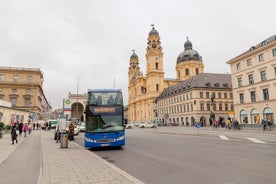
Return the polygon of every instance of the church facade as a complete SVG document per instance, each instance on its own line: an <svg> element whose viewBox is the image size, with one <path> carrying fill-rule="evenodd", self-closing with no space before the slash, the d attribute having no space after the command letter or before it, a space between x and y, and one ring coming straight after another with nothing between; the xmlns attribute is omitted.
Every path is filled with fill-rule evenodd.
<svg viewBox="0 0 276 184"><path fill-rule="evenodd" d="M184 45L184 51L179 54L176 61L176 78L165 78L165 75L163 63L163 52L162 48L159 34L157 30L153 26L148 35L146 51L146 56L145 60L146 64L146 71L145 76L142 72L139 65L139 59L137 55L134 50L129 60L128 81L128 121L132 122L137 121L149 121L155 119L156 115L155 103L157 97L161 94L163 90L171 86L177 85L182 81L204 72L204 66L202 61L202 57L199 55L197 51L193 50L191 40L190 42L188 38Z"/></svg>

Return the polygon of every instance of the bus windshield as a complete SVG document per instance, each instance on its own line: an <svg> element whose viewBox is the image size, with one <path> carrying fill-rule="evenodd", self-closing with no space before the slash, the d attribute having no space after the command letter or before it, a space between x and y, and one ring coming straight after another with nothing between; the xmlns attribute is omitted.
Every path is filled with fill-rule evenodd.
<svg viewBox="0 0 276 184"><path fill-rule="evenodd" d="M92 92L88 94L88 105L123 105L122 94L121 92L112 91L108 92L102 91L98 91L100 92Z"/></svg>
<svg viewBox="0 0 276 184"><path fill-rule="evenodd" d="M102 116L99 115L95 116L91 116L87 117L86 124L87 122L87 132L107 132L118 131L122 131L124 128L122 123L123 121L122 117L120 115L118 116L115 115L111 116Z"/></svg>

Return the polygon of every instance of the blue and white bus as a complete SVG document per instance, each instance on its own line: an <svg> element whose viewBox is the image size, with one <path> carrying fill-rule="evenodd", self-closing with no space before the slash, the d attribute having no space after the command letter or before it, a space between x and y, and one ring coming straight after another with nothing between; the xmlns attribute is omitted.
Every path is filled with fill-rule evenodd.
<svg viewBox="0 0 276 184"><path fill-rule="evenodd" d="M110 146L116 146L116 147L125 145L125 133L124 120L123 103L123 99L121 90L117 89L89 89L87 95L87 100L85 110L85 123L84 146L90 148Z"/></svg>

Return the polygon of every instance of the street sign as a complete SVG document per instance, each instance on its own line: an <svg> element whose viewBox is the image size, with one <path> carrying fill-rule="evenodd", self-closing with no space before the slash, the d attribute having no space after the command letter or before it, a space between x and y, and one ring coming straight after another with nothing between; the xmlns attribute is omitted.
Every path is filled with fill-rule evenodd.
<svg viewBox="0 0 276 184"><path fill-rule="evenodd" d="M196 123L196 128L200 128L200 123Z"/></svg>

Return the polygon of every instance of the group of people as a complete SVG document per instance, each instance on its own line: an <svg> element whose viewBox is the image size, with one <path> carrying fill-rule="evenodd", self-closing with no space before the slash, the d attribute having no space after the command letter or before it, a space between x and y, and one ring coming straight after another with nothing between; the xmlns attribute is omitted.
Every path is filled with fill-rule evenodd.
<svg viewBox="0 0 276 184"><path fill-rule="evenodd" d="M24 132L24 136L25 138L28 132L30 135L31 131L31 127L30 129L28 123L23 124L22 122L20 123L16 124L18 125L14 124L12 125L11 130L11 134L12 144L16 143L14 142L18 143L17 136L18 138L17 130L18 128L19 136L22 136L23 131Z"/></svg>

